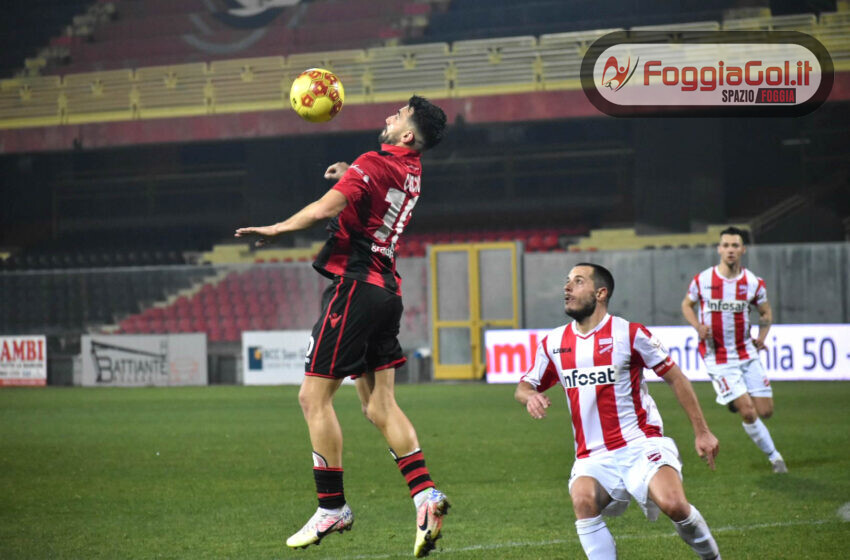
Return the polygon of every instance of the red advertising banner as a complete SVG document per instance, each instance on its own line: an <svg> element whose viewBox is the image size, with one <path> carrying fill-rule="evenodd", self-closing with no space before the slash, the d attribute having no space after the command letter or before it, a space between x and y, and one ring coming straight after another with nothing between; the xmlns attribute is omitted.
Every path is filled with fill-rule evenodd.
<svg viewBox="0 0 850 560"><path fill-rule="evenodd" d="M0 386L45 386L47 379L47 356L46 337L42 335L24 335L22 336L6 336L0 337Z"/></svg>

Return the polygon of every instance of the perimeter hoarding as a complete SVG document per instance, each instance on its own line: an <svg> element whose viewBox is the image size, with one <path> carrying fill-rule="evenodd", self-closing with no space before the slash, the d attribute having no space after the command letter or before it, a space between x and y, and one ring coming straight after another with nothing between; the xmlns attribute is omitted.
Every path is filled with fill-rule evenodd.
<svg viewBox="0 0 850 560"><path fill-rule="evenodd" d="M808 324L804 325L774 325L770 330L766 341L767 349L758 353L770 380L850 380L850 324ZM486 374L488 383L516 383L533 362L537 346L550 329L520 330L490 330L485 333L485 343L487 359ZM664 326L660 327L648 327L666 346L672 358L692 381L709 381L705 366L697 351L698 339L695 330L688 326ZM658 380L657 376L650 370L645 370L646 380Z"/></svg>
<svg viewBox="0 0 850 560"><path fill-rule="evenodd" d="M22 336L6 336L0 337L0 386L45 386L47 379L47 354L46 337L42 335L24 335Z"/></svg>
<svg viewBox="0 0 850 560"><path fill-rule="evenodd" d="M205 333L149 335L83 335L81 340L82 358L82 386L111 386L122 387L207 385L207 342Z"/></svg>
<svg viewBox="0 0 850 560"><path fill-rule="evenodd" d="M243 384L248 385L300 385L304 376L304 367L311 331L307 330L293 330L291 331L243 331L242 336L243 370Z"/></svg>

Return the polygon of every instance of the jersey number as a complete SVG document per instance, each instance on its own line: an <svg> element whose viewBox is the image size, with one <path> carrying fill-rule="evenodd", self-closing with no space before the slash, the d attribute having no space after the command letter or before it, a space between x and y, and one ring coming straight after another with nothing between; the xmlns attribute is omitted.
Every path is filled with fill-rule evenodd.
<svg viewBox="0 0 850 560"><path fill-rule="evenodd" d="M376 233L375 238L381 241L386 241L390 234L394 233L390 241L390 245L395 245L400 235L403 231L406 220L418 200L418 197L410 197L405 204L406 192L392 188L388 190L385 201L389 203L389 207L383 217L383 223Z"/></svg>

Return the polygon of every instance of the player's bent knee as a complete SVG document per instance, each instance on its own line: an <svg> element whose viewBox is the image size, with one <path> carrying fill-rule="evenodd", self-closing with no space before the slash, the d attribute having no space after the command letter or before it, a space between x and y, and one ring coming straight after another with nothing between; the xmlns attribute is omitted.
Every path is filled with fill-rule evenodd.
<svg viewBox="0 0 850 560"><path fill-rule="evenodd" d="M737 404L740 414L744 422L750 424L756 421L758 415L755 407L751 401L746 400Z"/></svg>
<svg viewBox="0 0 850 560"><path fill-rule="evenodd" d="M685 519L690 515L691 507L687 500L683 496L665 501L664 504L657 504L662 511L671 519L674 521L681 521Z"/></svg>
<svg viewBox="0 0 850 560"><path fill-rule="evenodd" d="M593 492L587 491L579 491L571 493L571 497L575 514L578 519L585 518L594 517L600 514L600 510L597 498Z"/></svg>
<svg viewBox="0 0 850 560"><path fill-rule="evenodd" d="M751 424L755 422L758 417L754 409L747 411L741 411L742 420L746 423Z"/></svg>

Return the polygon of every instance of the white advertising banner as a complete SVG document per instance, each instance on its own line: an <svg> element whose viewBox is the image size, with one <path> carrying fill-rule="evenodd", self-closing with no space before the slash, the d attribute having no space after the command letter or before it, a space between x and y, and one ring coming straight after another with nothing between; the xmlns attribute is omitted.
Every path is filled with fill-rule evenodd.
<svg viewBox="0 0 850 560"><path fill-rule="evenodd" d="M46 337L42 335L26 335L22 336L0 336L0 386L45 386L47 379L47 352Z"/></svg>
<svg viewBox="0 0 850 560"><path fill-rule="evenodd" d="M106 386L129 387L156 386L207 385L207 342L205 333L146 335L83 335L81 340L82 386Z"/></svg>
<svg viewBox="0 0 850 560"><path fill-rule="evenodd" d="M300 385L304 376L305 359L311 334L310 330L292 330L290 331L243 331L242 336L243 368L243 384L248 385Z"/></svg>
<svg viewBox="0 0 850 560"><path fill-rule="evenodd" d="M850 380L850 324L807 324L803 325L774 325L770 330L766 341L767 349L758 353L770 380ZM533 362L538 343L550 330L490 330L485 333L487 364L486 373L488 383L516 383ZM692 381L709 381L704 364L697 351L698 341L695 330L688 326L670 326L662 327L648 326L649 330L660 339L667 348L672 358ZM651 370L645 370L646 380L659 380Z"/></svg>

